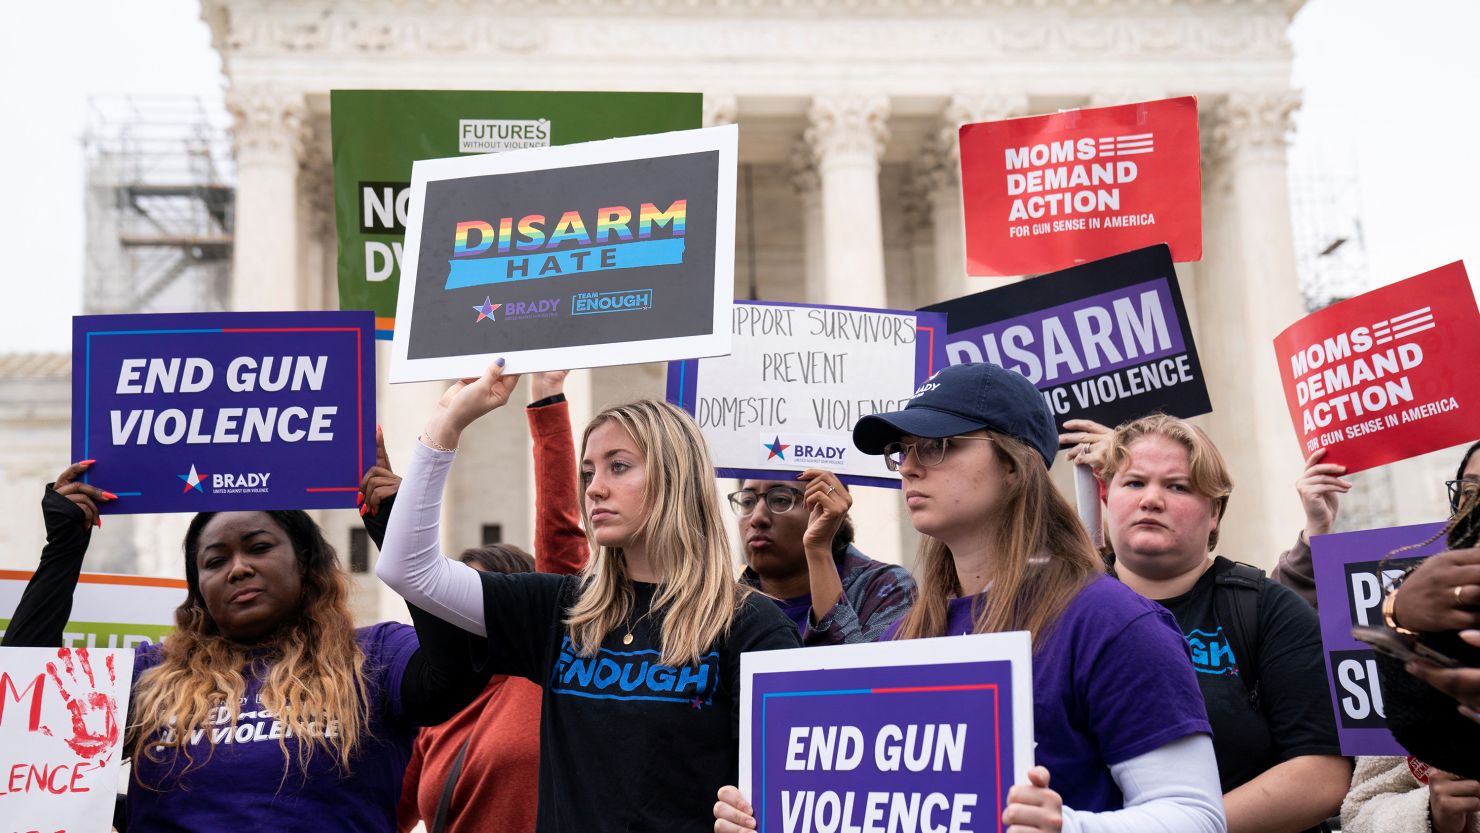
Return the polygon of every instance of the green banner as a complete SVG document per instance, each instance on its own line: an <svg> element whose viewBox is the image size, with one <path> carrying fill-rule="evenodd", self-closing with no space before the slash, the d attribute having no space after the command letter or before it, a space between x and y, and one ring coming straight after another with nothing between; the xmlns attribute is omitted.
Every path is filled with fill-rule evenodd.
<svg viewBox="0 0 1480 833"><path fill-rule="evenodd" d="M413 161L691 129L702 127L702 94L691 93L508 92L371 90L337 90L330 92L340 301L341 310L374 310L378 339L392 338Z"/></svg>

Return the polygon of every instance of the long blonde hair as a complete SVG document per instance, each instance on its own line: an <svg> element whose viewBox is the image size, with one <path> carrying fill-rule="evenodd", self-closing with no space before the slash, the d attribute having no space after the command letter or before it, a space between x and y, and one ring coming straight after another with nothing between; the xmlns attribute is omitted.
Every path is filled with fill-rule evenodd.
<svg viewBox="0 0 1480 833"><path fill-rule="evenodd" d="M1194 492L1212 500L1216 507L1218 522L1211 531L1207 547L1209 552L1216 546L1222 521L1233 489L1233 482L1224 459L1214 443L1201 429L1184 420L1165 414L1155 414L1124 423L1115 430L1100 473L1107 487L1116 475L1130 460L1130 445L1147 436L1160 437L1179 444L1187 452L1190 484Z"/></svg>
<svg viewBox="0 0 1480 833"><path fill-rule="evenodd" d="M129 728L134 760L166 761L165 750L175 750L186 758L184 770L169 769L176 778L195 764L191 740L198 730L214 752L216 716L224 708L234 732L247 685L245 670L265 669L258 695L259 703L285 728L278 742L284 758L284 777L293 758L286 743L289 736L296 738L296 763L303 773L316 748L334 756L345 774L368 731L369 709L363 665L365 657L357 642L348 603L348 583L334 551L313 519L301 511L266 512L289 537L302 573L302 594L298 611L267 643L247 646L223 636L207 609L199 587L197 557L200 533L216 513L199 513L191 522L184 543L188 597L176 611L176 630L163 643L161 663L142 673L134 690L133 723Z"/></svg>
<svg viewBox="0 0 1480 833"><path fill-rule="evenodd" d="M999 461L1013 473L1004 479L1002 497L992 522L992 576L989 590L981 595L973 613L973 633L1027 630L1036 646L1078 592L1103 569L1090 540L1072 508L1053 486L1040 453L1021 441L989 430L990 443ZM962 592L950 549L938 539L924 535L917 559L917 599L903 619L896 638L907 639L946 635L949 601Z"/></svg>
<svg viewBox="0 0 1480 833"><path fill-rule="evenodd" d="M582 460L593 429L608 422L618 424L631 436L642 456L646 475L644 502L647 511L635 535L644 542L648 561L660 579L652 605L656 616L661 611L661 663L675 667L693 664L729 631L740 604L749 591L735 579L731 552L706 441L688 413L668 403L652 400L642 400L604 410L593 418L582 435ZM608 633L628 622L634 606L634 593L621 547L597 547L583 502L583 515L594 554L584 570L581 596L568 614L567 625L572 643L581 655L593 656Z"/></svg>

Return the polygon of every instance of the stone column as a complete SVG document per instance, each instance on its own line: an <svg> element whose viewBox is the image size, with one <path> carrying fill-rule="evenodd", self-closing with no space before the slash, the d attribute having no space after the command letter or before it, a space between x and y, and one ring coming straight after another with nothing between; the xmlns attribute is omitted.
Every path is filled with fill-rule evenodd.
<svg viewBox="0 0 1480 833"><path fill-rule="evenodd" d="M825 296L825 254L822 212L821 181L811 150L806 142L800 141L794 146L791 161L792 184L800 200L803 228L805 300L812 303L822 302Z"/></svg>
<svg viewBox="0 0 1480 833"><path fill-rule="evenodd" d="M1229 463L1237 487L1219 546L1224 552L1251 563L1270 565L1301 527L1304 518L1293 486L1303 467L1303 456L1291 425L1271 344L1275 335L1304 314L1295 261L1287 187L1286 136L1299 101L1296 93L1282 90L1258 93L1234 93L1221 102L1204 99L1202 132L1206 164L1204 186L1204 259L1197 270L1200 328L1199 355L1208 380L1214 411L1206 423Z"/></svg>
<svg viewBox="0 0 1480 833"><path fill-rule="evenodd" d="M738 104L737 97L731 92L707 92L703 94L702 113L702 124L705 128L737 123L738 115Z"/></svg>
<svg viewBox="0 0 1480 833"><path fill-rule="evenodd" d="M887 139L888 99L883 95L841 94L815 98L811 105L805 139L819 178L823 277L821 302L868 307L886 306L886 293L878 176L880 159ZM860 547L872 557L897 563L902 559L901 496L894 490L859 487L853 491L855 501L852 514Z"/></svg>
<svg viewBox="0 0 1480 833"><path fill-rule="evenodd" d="M974 278L968 281L965 251L964 212L960 173L959 128L965 124L1006 119L1027 114L1028 98L1020 94L989 94L985 95L956 95L948 103L936 135L929 144L923 159L924 186L928 191L935 246L935 277L932 301L940 301L1014 282L1017 278Z"/></svg>
<svg viewBox="0 0 1480 833"><path fill-rule="evenodd" d="M265 85L230 89L226 104L233 116L238 180L235 205L235 241L233 257L232 307L237 310L280 310L301 308L302 300L298 231L298 172L304 149L303 133L306 111L303 94Z"/></svg>
<svg viewBox="0 0 1480 833"><path fill-rule="evenodd" d="M869 307L884 307L886 294L878 177L880 158L888 137L887 118L890 104L884 95L842 94L814 98L809 113L809 125L805 134L820 180L824 258L824 296L827 302Z"/></svg>

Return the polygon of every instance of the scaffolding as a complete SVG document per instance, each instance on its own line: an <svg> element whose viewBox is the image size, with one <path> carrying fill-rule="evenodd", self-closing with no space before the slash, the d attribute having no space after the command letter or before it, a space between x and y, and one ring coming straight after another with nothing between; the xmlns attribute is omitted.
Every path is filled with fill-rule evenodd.
<svg viewBox="0 0 1480 833"><path fill-rule="evenodd" d="M90 100L88 126L83 141L86 159L86 220L85 313L217 311L228 308L233 234L234 176L229 135L221 115L214 119L198 97L101 97Z"/></svg>

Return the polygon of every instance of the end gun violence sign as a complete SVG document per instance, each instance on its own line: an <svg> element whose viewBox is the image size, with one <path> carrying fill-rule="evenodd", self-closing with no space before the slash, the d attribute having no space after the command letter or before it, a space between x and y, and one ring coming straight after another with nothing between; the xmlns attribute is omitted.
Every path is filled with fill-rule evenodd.
<svg viewBox="0 0 1480 833"><path fill-rule="evenodd" d="M999 833L1008 790L1025 779L1033 759L1031 648L1025 631L748 653L742 655L740 787L755 807L758 833L821 833L837 831L880 833Z"/></svg>
<svg viewBox="0 0 1480 833"><path fill-rule="evenodd" d="M409 211L411 169L415 160L500 152L702 127L702 95L691 93L403 90L334 90L330 91L340 305L342 309L374 309L378 339L391 340Z"/></svg>
<svg viewBox="0 0 1480 833"><path fill-rule="evenodd" d="M1343 465L1351 473L1471 441L1480 433L1480 379L1473 371L1474 359L1480 355L1480 312L1462 262L1456 262L1330 306L1300 320L1275 337L1274 347L1292 421L1305 454L1326 447L1325 462Z"/></svg>
<svg viewBox="0 0 1480 833"><path fill-rule="evenodd" d="M0 828L7 833L78 833L111 829L134 660L134 650L0 647Z"/></svg>
<svg viewBox="0 0 1480 833"><path fill-rule="evenodd" d="M729 320L733 291L737 127L728 126L461 158L417 161L413 167L411 211L392 351L392 383L475 376L501 356L509 373L638 363L726 354L730 350Z"/></svg>
<svg viewBox="0 0 1480 833"><path fill-rule="evenodd" d="M1162 242L1169 244L1174 261L1198 261L1202 256L1200 148L1196 98L1185 97L961 126L959 134L968 275L1013 276L1053 270Z"/></svg>
<svg viewBox="0 0 1480 833"><path fill-rule="evenodd" d="M881 456L862 455L852 444L852 428L861 416L903 408L917 387L944 365L945 316L939 313L748 301L734 303L729 325L734 340L728 356L668 363L667 399L692 413L708 441L719 477L768 479L778 472L793 473L812 468L831 469L844 483L899 487L899 474L888 471Z"/></svg>
<svg viewBox="0 0 1480 833"><path fill-rule="evenodd" d="M1156 410L1184 418L1210 412L1211 404L1172 261L1166 245L1157 245L923 308L947 314L946 354L950 364L986 361L1020 373L1040 389L1059 426L1069 419L1089 419L1111 426Z"/></svg>
<svg viewBox="0 0 1480 833"><path fill-rule="evenodd" d="M119 496L98 506L104 514L284 509L353 508L361 476L374 461L375 369L373 318L369 311L78 316L74 319L72 453L75 460L96 459L84 478L91 484Z"/></svg>
<svg viewBox="0 0 1480 833"><path fill-rule="evenodd" d="M1419 561L1447 549L1442 523L1425 524L1314 536L1310 539L1327 673L1342 755L1404 756L1408 754L1387 729L1383 693L1379 682L1375 649L1351 636L1354 626L1383 626L1381 608L1386 586ZM1396 555L1383 565L1390 552Z"/></svg>

